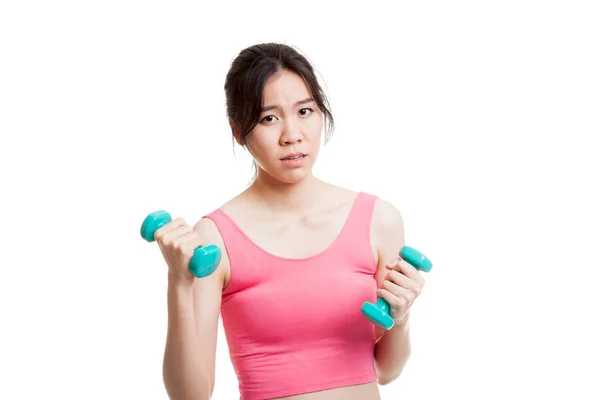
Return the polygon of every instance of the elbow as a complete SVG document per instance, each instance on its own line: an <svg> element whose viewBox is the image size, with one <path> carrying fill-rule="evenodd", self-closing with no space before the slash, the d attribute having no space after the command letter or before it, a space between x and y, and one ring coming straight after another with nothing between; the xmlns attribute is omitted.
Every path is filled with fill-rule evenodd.
<svg viewBox="0 0 600 400"><path fill-rule="evenodd" d="M387 385L393 382L398 378L400 374L398 373L396 374L381 374L377 376L377 381L378 385L383 386Z"/></svg>
<svg viewBox="0 0 600 400"><path fill-rule="evenodd" d="M398 378L400 377L403 368L399 368L394 370L382 372L377 374L377 383L381 386L389 385L389 384L393 382Z"/></svg>
<svg viewBox="0 0 600 400"><path fill-rule="evenodd" d="M170 371L167 369L163 369L163 383L169 399L172 400L210 400L212 397L214 386L208 380L203 377L199 377L196 379L186 381L179 376L176 376L176 371Z"/></svg>
<svg viewBox="0 0 600 400"><path fill-rule="evenodd" d="M189 385L185 387L165 380L164 383L165 389L170 400L210 400L212 397L212 389L206 386L202 387L198 385L192 387Z"/></svg>
<svg viewBox="0 0 600 400"><path fill-rule="evenodd" d="M390 366L377 368L377 383L382 386L388 385L398 379L402 373L406 364L408 360L408 356L398 364L394 366Z"/></svg>

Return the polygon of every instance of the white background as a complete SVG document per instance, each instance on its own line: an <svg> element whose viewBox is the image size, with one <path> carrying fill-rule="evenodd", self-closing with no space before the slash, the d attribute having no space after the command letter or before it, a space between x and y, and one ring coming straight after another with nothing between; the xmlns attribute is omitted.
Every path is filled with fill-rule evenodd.
<svg viewBox="0 0 600 400"><path fill-rule="evenodd" d="M383 399L463 399L600 398L597 380L599 349L598 309L599 225L600 39L599 14L592 1L502 1L339 2L171 2L121 1L5 1L0 7L0 104L1 162L0 391L1 399L167 399L160 376L166 329L166 267L157 246L141 240L138 227L149 212L164 208L192 223L244 189L251 176L250 161L243 149L233 147L225 114L223 84L230 62L244 46L273 40L295 46L314 63L330 98L337 128L332 141L323 148L315 173L321 178L352 189L370 192L394 203L404 215L407 243L424 251L435 264L412 314L413 354L400 379L381 389ZM222 329L219 336L215 399L236 399L237 388Z"/></svg>

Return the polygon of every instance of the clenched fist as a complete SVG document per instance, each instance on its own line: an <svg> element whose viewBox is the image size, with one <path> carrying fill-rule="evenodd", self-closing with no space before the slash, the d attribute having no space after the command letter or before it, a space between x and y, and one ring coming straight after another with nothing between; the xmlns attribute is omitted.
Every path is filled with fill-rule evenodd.
<svg viewBox="0 0 600 400"><path fill-rule="evenodd" d="M190 262L194 254L195 249L203 245L202 240L199 233L197 232L181 218L178 218L156 230L154 237L158 244L169 269L169 279L173 280L177 283L192 284L195 277L191 273L189 268Z"/></svg>

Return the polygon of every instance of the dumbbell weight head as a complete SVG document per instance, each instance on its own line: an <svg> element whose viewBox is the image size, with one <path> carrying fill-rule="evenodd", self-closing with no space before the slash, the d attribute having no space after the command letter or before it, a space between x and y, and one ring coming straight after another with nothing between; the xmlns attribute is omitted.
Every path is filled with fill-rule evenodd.
<svg viewBox="0 0 600 400"><path fill-rule="evenodd" d="M190 260L189 269L193 276L200 278L211 275L217 268L221 260L221 252L219 247L215 245L199 246L194 250L194 254Z"/></svg>
<svg viewBox="0 0 600 400"><path fill-rule="evenodd" d="M432 263L427 257L417 250L409 246L404 246L400 253L401 258L403 259L418 270L425 272L429 272L432 268Z"/></svg>
<svg viewBox="0 0 600 400"><path fill-rule="evenodd" d="M215 245L199 246L195 249L189 265L189 270L195 277L200 278L210 275L216 270L221 260L221 252L219 247ZM168 223L172 222L172 217L166 210L160 210L151 213L145 218L140 229L140 233L143 239L149 242L155 241L154 235L157 230Z"/></svg>
<svg viewBox="0 0 600 400"><path fill-rule="evenodd" d="M383 329L388 330L394 326L394 321L390 315L390 306L385 299L379 297L376 303L365 302L362 306L361 311L367 318L377 326ZM400 254L401 258L417 269L428 273L432 268L432 264L430 260L417 250L409 246L405 246L401 249Z"/></svg>
<svg viewBox="0 0 600 400"><path fill-rule="evenodd" d="M172 222L172 217L167 211L163 210L159 210L151 213L145 218L142 224L140 231L142 238L149 242L155 242L154 233L163 226L171 222Z"/></svg>

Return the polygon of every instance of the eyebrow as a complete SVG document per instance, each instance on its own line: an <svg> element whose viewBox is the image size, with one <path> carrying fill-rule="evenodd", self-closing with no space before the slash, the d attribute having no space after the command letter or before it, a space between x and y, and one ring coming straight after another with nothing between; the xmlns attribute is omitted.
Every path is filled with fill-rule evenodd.
<svg viewBox="0 0 600 400"><path fill-rule="evenodd" d="M294 104L294 106L296 106L314 101L314 98L310 97L303 100L299 101ZM264 107L261 109L261 113L267 111L277 108L279 108L279 106L277 105L273 105Z"/></svg>

